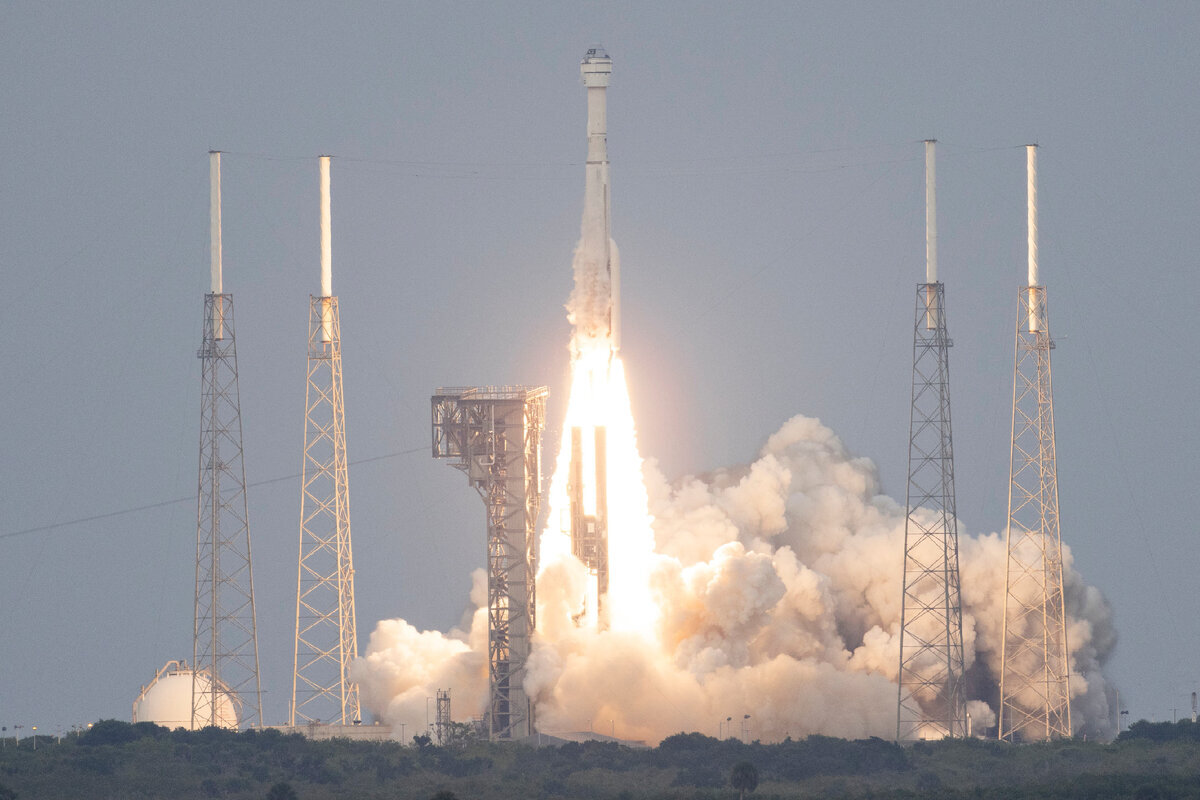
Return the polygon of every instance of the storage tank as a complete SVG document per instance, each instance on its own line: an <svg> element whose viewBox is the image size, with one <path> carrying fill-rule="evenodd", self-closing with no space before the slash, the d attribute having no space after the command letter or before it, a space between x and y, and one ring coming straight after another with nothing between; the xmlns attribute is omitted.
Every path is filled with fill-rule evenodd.
<svg viewBox="0 0 1200 800"><path fill-rule="evenodd" d="M192 729L192 708L193 682L197 693L203 696L201 705L197 707L198 717L206 720L209 716L208 699L211 695L212 683L210 676L205 672L198 673L189 667L185 661L171 660L160 669L150 684L143 686L133 704L132 722L150 722L172 729L179 728ZM231 693L218 684L217 703L217 726L236 730L238 726L238 717Z"/></svg>

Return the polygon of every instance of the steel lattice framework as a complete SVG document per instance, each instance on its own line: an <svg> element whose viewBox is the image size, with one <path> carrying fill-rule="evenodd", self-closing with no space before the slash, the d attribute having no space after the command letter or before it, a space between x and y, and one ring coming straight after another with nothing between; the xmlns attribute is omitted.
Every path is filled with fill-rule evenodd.
<svg viewBox="0 0 1200 800"><path fill-rule="evenodd" d="M452 726L450 690L436 689L436 709L434 730L436 743L444 746L448 744Z"/></svg>
<svg viewBox="0 0 1200 800"><path fill-rule="evenodd" d="M248 519L232 294L209 294L205 296L203 342L198 354L202 364L202 405L199 456L198 513L194 633L192 726L254 727L262 724L261 692ZM228 714L231 701L236 719Z"/></svg>
<svg viewBox="0 0 1200 800"><path fill-rule="evenodd" d="M918 285L915 312L909 454L900 655L897 739L960 737L967 735L963 679L964 663L950 403L948 350L952 343L947 333L942 282Z"/></svg>
<svg viewBox="0 0 1200 800"><path fill-rule="evenodd" d="M1040 740L1072 736L1069 697L1069 652L1067 644L1060 531L1050 353L1054 346L1049 333L1045 288L1040 285L1020 288L1015 344L1012 437L1007 538L1008 553L1000 694L999 738L1009 740Z"/></svg>
<svg viewBox="0 0 1200 800"><path fill-rule="evenodd" d="M357 657L353 561L352 554L338 302L336 297L310 297L304 453L302 472L302 488L293 683L290 725L318 722L337 725L357 724L361 719L359 688L348 676L352 661Z"/></svg>
<svg viewBox="0 0 1200 800"><path fill-rule="evenodd" d="M535 732L533 707L522 685L535 627L536 525L541 499L540 450L548 391L547 387L442 388L431 398L433 457L454 459L452 465L464 472L485 503L487 520L489 651L490 694L487 724L491 739L520 739Z"/></svg>

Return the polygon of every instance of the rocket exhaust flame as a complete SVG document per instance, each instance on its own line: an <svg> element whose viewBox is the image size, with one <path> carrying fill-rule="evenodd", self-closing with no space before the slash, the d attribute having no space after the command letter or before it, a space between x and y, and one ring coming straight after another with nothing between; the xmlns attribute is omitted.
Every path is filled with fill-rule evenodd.
<svg viewBox="0 0 1200 800"><path fill-rule="evenodd" d="M581 561L596 578L595 608L598 616L603 619L602 602L608 591L608 561L606 427L595 426L592 468L587 484L584 479L583 428L574 425L571 429L571 456L568 488L570 508L570 532L573 555ZM590 504L584 501L585 484L595 489Z"/></svg>

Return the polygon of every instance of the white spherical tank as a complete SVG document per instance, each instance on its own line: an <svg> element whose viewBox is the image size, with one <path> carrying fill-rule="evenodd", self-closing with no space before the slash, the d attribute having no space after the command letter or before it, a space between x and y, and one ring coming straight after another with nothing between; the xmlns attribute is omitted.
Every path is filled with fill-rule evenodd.
<svg viewBox="0 0 1200 800"><path fill-rule="evenodd" d="M203 696L197 710L199 719L208 719L212 685L210 677L205 673L197 673L187 666L186 662L170 661L161 669L150 684L143 687L133 705L133 722L150 722L172 729L179 728L192 729L192 697L194 680L196 692ZM238 722L235 705L229 691L217 690L217 726L237 730Z"/></svg>

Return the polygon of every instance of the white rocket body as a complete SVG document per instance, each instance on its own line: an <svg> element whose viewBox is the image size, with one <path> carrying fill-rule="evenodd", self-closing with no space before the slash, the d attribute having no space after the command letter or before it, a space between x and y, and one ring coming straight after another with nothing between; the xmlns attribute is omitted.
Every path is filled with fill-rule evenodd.
<svg viewBox="0 0 1200 800"><path fill-rule="evenodd" d="M614 257L614 245L611 238L610 218L609 164L607 152L606 93L612 70L612 61L602 47L597 46L588 50L581 64L581 75L587 90L588 111L587 122L588 148L586 167L584 223L582 247L588 252L602 253L610 288L609 331L613 353L618 352L620 345L620 285L619 260Z"/></svg>

